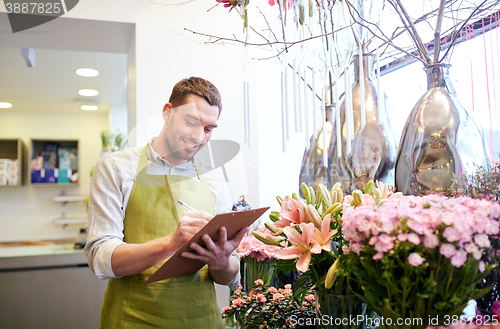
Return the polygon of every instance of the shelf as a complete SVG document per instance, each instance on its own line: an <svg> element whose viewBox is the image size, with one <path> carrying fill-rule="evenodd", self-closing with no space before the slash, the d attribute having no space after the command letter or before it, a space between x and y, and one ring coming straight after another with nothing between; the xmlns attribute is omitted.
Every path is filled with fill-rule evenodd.
<svg viewBox="0 0 500 329"><path fill-rule="evenodd" d="M88 222L88 217L85 213L85 215L66 216L55 219L54 220L54 224L63 226L70 225L78 225L87 224Z"/></svg>
<svg viewBox="0 0 500 329"><path fill-rule="evenodd" d="M79 159L78 152L79 140L51 139L31 139L31 143L29 173L29 184L36 186L46 186L67 187L78 186Z"/></svg>
<svg viewBox="0 0 500 329"><path fill-rule="evenodd" d="M0 187L17 187L21 186L22 182L22 155L23 145L21 139L0 139Z"/></svg>
<svg viewBox="0 0 500 329"><path fill-rule="evenodd" d="M53 201L57 203L76 202L84 202L86 197L88 196L80 195L61 195L53 198Z"/></svg>
<svg viewBox="0 0 500 329"><path fill-rule="evenodd" d="M79 185L79 183L31 183L30 185L34 186L47 187L59 187L57 188L66 187L78 187Z"/></svg>

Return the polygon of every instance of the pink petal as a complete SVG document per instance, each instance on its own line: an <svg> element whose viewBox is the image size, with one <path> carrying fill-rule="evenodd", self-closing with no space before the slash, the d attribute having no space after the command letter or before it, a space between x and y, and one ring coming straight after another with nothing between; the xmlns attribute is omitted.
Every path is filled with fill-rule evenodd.
<svg viewBox="0 0 500 329"><path fill-rule="evenodd" d="M303 239L302 238L301 234L293 227L285 227L284 230L284 232L287 236L292 244L301 244Z"/></svg>
<svg viewBox="0 0 500 329"><path fill-rule="evenodd" d="M302 243L303 241L305 245L309 245L309 243L311 243L314 237L315 228L314 224L310 223L304 224L306 223L302 223L300 226L302 230Z"/></svg>
<svg viewBox="0 0 500 329"><path fill-rule="evenodd" d="M297 270L301 271L302 272L306 272L308 269L311 259L311 253L307 253L302 256L301 256L297 262L296 266Z"/></svg>
<svg viewBox="0 0 500 329"><path fill-rule="evenodd" d="M322 253L321 252L322 249L321 246L318 242L315 241L311 247L310 252L316 254Z"/></svg>
<svg viewBox="0 0 500 329"><path fill-rule="evenodd" d="M321 232L324 233L329 231L330 227L331 219L331 215L329 214L323 218L323 221L321 227Z"/></svg>
<svg viewBox="0 0 500 329"><path fill-rule="evenodd" d="M301 256L303 252L298 248L294 246L290 247L284 248L276 252L275 252L274 256L279 259L293 259L297 258Z"/></svg>
<svg viewBox="0 0 500 329"><path fill-rule="evenodd" d="M283 217L282 218L274 223L274 225L278 226L279 227L284 227L282 228L289 226L290 226L291 221Z"/></svg>

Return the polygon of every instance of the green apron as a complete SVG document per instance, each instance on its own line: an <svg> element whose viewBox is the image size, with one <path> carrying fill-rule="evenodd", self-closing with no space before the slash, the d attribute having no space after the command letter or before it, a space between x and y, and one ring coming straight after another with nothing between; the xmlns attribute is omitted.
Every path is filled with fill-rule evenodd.
<svg viewBox="0 0 500 329"><path fill-rule="evenodd" d="M196 273L169 279L145 285L144 281L152 275L164 262L162 262L138 274L109 280L101 308L101 328L109 329L150 328L195 329L222 328L222 319L216 299L215 288L206 265ZM174 233L185 210L176 200L181 200L199 210L214 214L214 205L210 189L203 175L196 169L200 180L174 175L146 175L148 145L142 150L129 201L126 209L124 223L124 241L128 243L142 243Z"/></svg>

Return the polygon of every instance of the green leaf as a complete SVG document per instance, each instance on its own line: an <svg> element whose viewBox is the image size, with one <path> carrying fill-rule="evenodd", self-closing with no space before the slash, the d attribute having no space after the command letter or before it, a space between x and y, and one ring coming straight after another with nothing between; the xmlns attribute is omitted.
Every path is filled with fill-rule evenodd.
<svg viewBox="0 0 500 329"><path fill-rule="evenodd" d="M298 299L302 302L305 296L305 293L309 291L310 289L310 285L308 281L308 277L303 275L296 281L292 289L293 291L293 297L294 299Z"/></svg>
<svg viewBox="0 0 500 329"><path fill-rule="evenodd" d="M473 293L469 298L472 299L476 299L480 298L490 291L494 288L494 286L490 286L483 289L480 289Z"/></svg>

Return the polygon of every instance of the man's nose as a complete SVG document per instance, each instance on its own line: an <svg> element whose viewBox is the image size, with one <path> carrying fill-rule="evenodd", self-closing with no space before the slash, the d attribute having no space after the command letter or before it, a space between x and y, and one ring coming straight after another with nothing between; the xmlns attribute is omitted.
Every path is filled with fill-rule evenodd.
<svg viewBox="0 0 500 329"><path fill-rule="evenodd" d="M199 126L192 129L190 138L191 136L192 141L197 143L201 143L203 142L204 134L204 128L203 126Z"/></svg>

